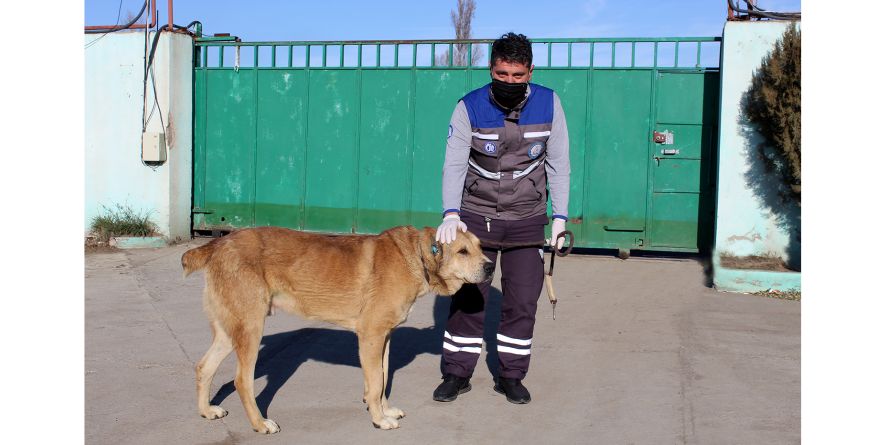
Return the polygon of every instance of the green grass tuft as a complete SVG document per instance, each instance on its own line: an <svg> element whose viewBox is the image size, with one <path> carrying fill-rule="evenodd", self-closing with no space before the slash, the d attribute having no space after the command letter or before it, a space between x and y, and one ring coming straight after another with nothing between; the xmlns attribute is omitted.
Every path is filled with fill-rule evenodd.
<svg viewBox="0 0 886 445"><path fill-rule="evenodd" d="M103 211L100 215L93 217L90 227L91 230L100 241L107 242L111 237L120 236L154 236L158 231L156 224L151 221L149 216L150 212L148 211L141 213L134 210L130 207L119 204L115 204L114 208L109 208L103 205Z"/></svg>

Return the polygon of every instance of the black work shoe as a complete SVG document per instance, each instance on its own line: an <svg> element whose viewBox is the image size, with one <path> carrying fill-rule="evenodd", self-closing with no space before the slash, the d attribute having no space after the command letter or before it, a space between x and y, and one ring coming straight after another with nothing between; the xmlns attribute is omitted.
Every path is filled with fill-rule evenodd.
<svg viewBox="0 0 886 445"><path fill-rule="evenodd" d="M454 401L458 396L471 390L470 379L456 376L451 374L446 374L443 378L443 382L436 388L433 394L433 398L435 401L446 402Z"/></svg>
<svg viewBox="0 0 886 445"><path fill-rule="evenodd" d="M509 402L517 404L525 404L530 402L531 400L530 394L527 388L523 386L520 379L512 378L499 377L495 386L494 390L499 393L504 394Z"/></svg>

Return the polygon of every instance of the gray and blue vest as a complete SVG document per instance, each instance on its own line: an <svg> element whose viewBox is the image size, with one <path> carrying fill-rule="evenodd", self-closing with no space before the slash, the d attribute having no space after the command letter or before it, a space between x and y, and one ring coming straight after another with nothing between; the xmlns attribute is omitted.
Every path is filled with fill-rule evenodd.
<svg viewBox="0 0 886 445"><path fill-rule="evenodd" d="M522 105L508 113L493 102L488 84L465 95L462 100L466 108L472 129L471 148L462 200L462 209L496 219L522 219L546 213L547 196L545 162L547 141L551 133L554 110L554 90L535 84L530 84L528 96Z"/></svg>

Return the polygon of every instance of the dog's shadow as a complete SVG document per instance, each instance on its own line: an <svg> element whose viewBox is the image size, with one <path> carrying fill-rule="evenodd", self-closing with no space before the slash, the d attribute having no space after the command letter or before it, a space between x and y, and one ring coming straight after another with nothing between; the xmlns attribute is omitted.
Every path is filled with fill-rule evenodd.
<svg viewBox="0 0 886 445"><path fill-rule="evenodd" d="M337 365L360 367L356 333L333 328L305 328L296 330L263 336L256 364L255 378L266 377L267 382L263 390L256 396L256 402L263 416L267 417L267 411L276 393L297 370L302 364L310 360ZM449 314L450 297L436 296L433 309L434 325L426 328L398 327L392 332L389 360L389 372L386 393L390 395L396 371L408 365L420 354L430 354L441 355L444 331ZM491 373L497 376L498 368L495 337L500 318L501 292L492 286L486 306L484 336L488 348L486 361ZM236 390L232 380L221 386L211 401L211 405L219 405Z"/></svg>

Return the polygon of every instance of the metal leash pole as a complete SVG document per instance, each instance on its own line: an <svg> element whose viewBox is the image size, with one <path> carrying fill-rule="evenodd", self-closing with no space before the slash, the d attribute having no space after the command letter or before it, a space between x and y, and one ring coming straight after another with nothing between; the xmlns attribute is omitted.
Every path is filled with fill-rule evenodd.
<svg viewBox="0 0 886 445"><path fill-rule="evenodd" d="M557 302L558 301L553 288L552 279L555 258L558 256L567 256L572 250L574 242L574 235L571 231L567 230L560 233L551 245L551 257L549 269L545 277L545 283L549 299L552 306L552 316L555 321L556 319L555 311ZM557 245L560 238L564 238L564 250L557 249Z"/></svg>

